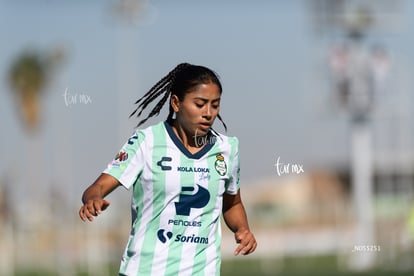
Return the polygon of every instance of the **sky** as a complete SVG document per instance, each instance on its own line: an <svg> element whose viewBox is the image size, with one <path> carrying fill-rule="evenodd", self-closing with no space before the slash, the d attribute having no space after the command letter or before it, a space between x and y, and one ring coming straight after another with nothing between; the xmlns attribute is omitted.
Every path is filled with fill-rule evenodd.
<svg viewBox="0 0 414 276"><path fill-rule="evenodd" d="M278 158L282 162L301 165L305 171L319 170L334 171L349 166L351 125L348 114L334 105L334 96L329 84L328 48L342 39L338 34L317 33L312 23L308 1L146 1L143 15L125 20L114 15L113 8L115 1L59 1L55 0L29 1L0 1L0 111L1 141L0 180L16 183L16 194L27 192L39 193L52 186L67 191L69 200L80 200L80 194L103 170L133 131L138 119L127 117L134 109L133 103L181 61L208 66L219 74L223 85L221 114L228 127L227 135L239 137L240 143L242 184L251 185L263 179L278 177L275 165ZM389 30L369 33L363 45L384 44L393 60L391 93L380 98L373 127L376 140L393 149L402 148L412 156L413 145L410 141L413 136L412 110L412 82L414 31L414 2L402 0L401 23ZM7 73L13 58L26 49L44 51L61 46L65 52L64 62L58 67L42 98L42 123L38 134L31 136L24 130L12 92L7 82ZM145 125L149 125L166 118L165 112ZM215 129L224 132L220 122L216 122Z"/></svg>

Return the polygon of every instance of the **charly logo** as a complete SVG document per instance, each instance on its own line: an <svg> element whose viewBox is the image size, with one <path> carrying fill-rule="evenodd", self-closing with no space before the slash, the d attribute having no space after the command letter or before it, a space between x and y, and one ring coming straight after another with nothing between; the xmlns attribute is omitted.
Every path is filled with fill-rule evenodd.
<svg viewBox="0 0 414 276"><path fill-rule="evenodd" d="M208 190L197 184L196 186L198 189L193 195L193 191L196 189L193 187L182 187L182 192L179 197L179 201L175 203L176 213L177 215L188 216L190 215L191 208L201 208L205 207L208 203L210 199L210 195Z"/></svg>
<svg viewBox="0 0 414 276"><path fill-rule="evenodd" d="M138 140L138 136L136 135L134 135L128 139L128 143L129 145L133 145L134 144L134 140Z"/></svg>
<svg viewBox="0 0 414 276"><path fill-rule="evenodd" d="M166 233L164 229L159 229L161 230L158 230L157 234L158 238L162 243L166 243L168 238L169 241L172 238L173 234L174 233L167 231Z"/></svg>
<svg viewBox="0 0 414 276"><path fill-rule="evenodd" d="M158 166L161 167L161 170L166 171L168 171L172 169L172 167L170 166L168 166L164 163L169 162L173 161L171 157L165 157L165 156L161 158L157 163Z"/></svg>
<svg viewBox="0 0 414 276"><path fill-rule="evenodd" d="M226 163L222 154L218 154L216 155L215 168L216 170L219 175L224 176L227 172L227 167Z"/></svg>

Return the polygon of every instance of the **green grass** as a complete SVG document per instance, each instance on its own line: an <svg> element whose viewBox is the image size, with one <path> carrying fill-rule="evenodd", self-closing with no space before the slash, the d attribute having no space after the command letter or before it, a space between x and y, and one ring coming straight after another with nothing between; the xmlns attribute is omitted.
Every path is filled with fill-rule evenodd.
<svg viewBox="0 0 414 276"><path fill-rule="evenodd" d="M403 276L414 275L414 271L409 271L403 272L380 267L372 271L358 273L354 272L338 270L338 261L337 257L333 255L325 256L316 256L290 257L266 259L257 259L249 257L245 258L225 259L222 263L222 271L221 276L276 276L280 275L287 276L321 276L325 275L334 276L343 276L347 275L364 276ZM28 270L24 271L19 271L14 275L19 276L55 276L60 275L55 272L46 270ZM107 270L110 275L117 275L119 264L107 265ZM77 276L100 276L98 275L89 275L85 269L76 273Z"/></svg>
<svg viewBox="0 0 414 276"><path fill-rule="evenodd" d="M378 268L372 271L362 272L339 271L338 266L338 260L336 256L328 255L330 256L314 256L292 257L287 257L279 259L246 259L242 260L238 259L225 260L222 264L222 276L273 276L281 275L292 276L318 276L322 275L337 276L353 275L366 276L393 276L414 275L414 271L408 271L404 272L392 270L387 270L384 268Z"/></svg>

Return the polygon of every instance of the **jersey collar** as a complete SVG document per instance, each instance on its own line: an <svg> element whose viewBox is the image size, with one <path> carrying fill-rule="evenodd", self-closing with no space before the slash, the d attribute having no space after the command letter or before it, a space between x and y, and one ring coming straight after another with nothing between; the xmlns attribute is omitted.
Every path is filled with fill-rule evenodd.
<svg viewBox="0 0 414 276"><path fill-rule="evenodd" d="M173 142L182 153L187 157L191 159L199 159L213 147L216 141L216 137L210 130L207 136L207 142L204 147L203 147L197 152L193 154L185 147L181 141L177 136L172 127L166 120L164 123L166 131Z"/></svg>

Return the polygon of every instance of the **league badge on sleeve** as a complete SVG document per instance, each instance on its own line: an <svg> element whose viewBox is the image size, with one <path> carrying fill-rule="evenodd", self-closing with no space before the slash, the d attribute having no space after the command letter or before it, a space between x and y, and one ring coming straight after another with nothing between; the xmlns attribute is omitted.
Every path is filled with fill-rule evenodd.
<svg viewBox="0 0 414 276"><path fill-rule="evenodd" d="M128 153L124 151L121 151L117 153L114 159L109 165L111 167L116 167L122 170L124 170L126 166L125 166L124 162L128 159Z"/></svg>
<svg viewBox="0 0 414 276"><path fill-rule="evenodd" d="M128 158L128 153L124 151L120 151L115 157L115 160L121 162L123 162L127 160Z"/></svg>
<svg viewBox="0 0 414 276"><path fill-rule="evenodd" d="M227 172L227 167L226 163L222 154L221 153L216 155L215 168L217 172L220 176L224 176Z"/></svg>

